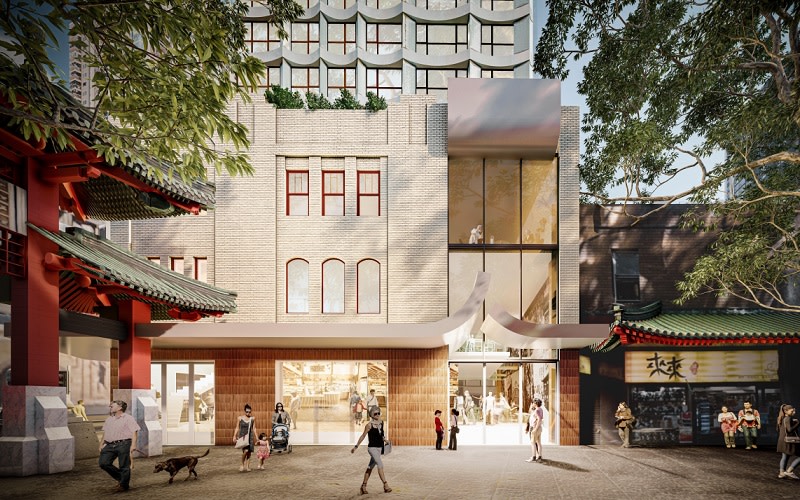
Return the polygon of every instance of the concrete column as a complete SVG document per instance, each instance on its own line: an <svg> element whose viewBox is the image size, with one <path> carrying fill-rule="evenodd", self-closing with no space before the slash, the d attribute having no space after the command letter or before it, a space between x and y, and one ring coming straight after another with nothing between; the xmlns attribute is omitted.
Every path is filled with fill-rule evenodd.
<svg viewBox="0 0 800 500"><path fill-rule="evenodd" d="M67 425L66 387L3 385L3 435L0 439L0 476L25 476L37 474L52 474L72 470L74 466L74 440Z"/></svg>

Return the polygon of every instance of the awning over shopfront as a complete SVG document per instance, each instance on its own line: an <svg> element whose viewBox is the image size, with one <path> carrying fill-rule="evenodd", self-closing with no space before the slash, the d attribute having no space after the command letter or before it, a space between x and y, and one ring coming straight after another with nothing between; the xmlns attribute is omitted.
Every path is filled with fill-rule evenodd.
<svg viewBox="0 0 800 500"><path fill-rule="evenodd" d="M501 307L496 305L489 308L481 329L488 338L504 346L525 349L570 349L586 347L598 342L607 337L608 333L608 326L601 324L537 324L518 319L514 317Z"/></svg>
<svg viewBox="0 0 800 500"><path fill-rule="evenodd" d="M97 307L110 306L116 301L132 299L150 304L152 320L168 320L172 319L195 320L207 316L218 316L236 311L236 293L209 285L169 270L123 249L111 242L79 228L68 228L66 232L54 233L29 223L27 227L36 231L58 245L60 249L59 255L46 255L45 265L60 272L60 308L70 311L93 314Z"/></svg>
<svg viewBox="0 0 800 500"><path fill-rule="evenodd" d="M136 336L150 338L154 348L186 347L211 348L242 347L314 348L431 348L448 346L452 353L467 341L489 288L490 274L481 272L477 276L472 292L461 308L446 318L436 322L420 324L398 323L387 324L341 323L207 323L184 324L180 323L158 323L137 325Z"/></svg>
<svg viewBox="0 0 800 500"><path fill-rule="evenodd" d="M620 310L607 338L592 348L596 351L603 352L609 351L622 344L658 344L676 346L695 346L740 345L744 346L800 343L800 314L758 310L685 311L675 312L662 312L661 302L657 302L639 310L631 311Z"/></svg>

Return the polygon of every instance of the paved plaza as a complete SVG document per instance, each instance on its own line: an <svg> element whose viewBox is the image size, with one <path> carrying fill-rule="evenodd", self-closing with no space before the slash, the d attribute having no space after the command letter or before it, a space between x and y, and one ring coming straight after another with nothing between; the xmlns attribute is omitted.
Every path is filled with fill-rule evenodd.
<svg viewBox="0 0 800 500"><path fill-rule="evenodd" d="M113 494L115 482L98 468L96 459L78 460L73 471L55 475L18 478L0 478L0 498L64 499L120 497L135 499L229 499L278 498L295 499L324 498L505 499L537 498L634 499L648 500L749 497L770 498L799 498L800 480L777 479L778 454L771 450L727 450L719 447L623 448L613 446L545 447L543 463L525 463L530 447L522 446L482 447L465 445L455 452L424 447L396 447L393 453L385 458L386 475L393 492L384 494L377 473L371 478L366 497L358 494L368 457L363 445L353 456L347 446L294 446L291 454L274 455L267 460L265 471L238 472L238 451L230 447L215 447L198 465L199 480L184 481L186 470L180 472L174 484L168 485L168 473L152 473L154 464L164 458L205 452L205 447L166 447L164 457L135 459L131 491Z"/></svg>

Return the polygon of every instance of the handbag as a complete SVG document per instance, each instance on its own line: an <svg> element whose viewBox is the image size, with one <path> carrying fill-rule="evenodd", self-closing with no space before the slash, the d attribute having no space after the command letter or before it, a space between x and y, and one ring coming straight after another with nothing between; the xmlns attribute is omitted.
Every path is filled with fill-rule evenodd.
<svg viewBox="0 0 800 500"><path fill-rule="evenodd" d="M391 441L387 440L384 444L383 449L383 455L387 455L391 453L392 449L392 445Z"/></svg>
<svg viewBox="0 0 800 500"><path fill-rule="evenodd" d="M252 417L248 426L248 433L244 436L240 436L237 440L234 446L237 449L241 449L249 447L250 443L249 441L250 431L252 423Z"/></svg>
<svg viewBox="0 0 800 500"><path fill-rule="evenodd" d="M793 435L786 435L784 441L788 444L800 444L800 439L797 435L791 436Z"/></svg>
<svg viewBox="0 0 800 500"><path fill-rule="evenodd" d="M460 428L457 426L454 427L455 431L456 434L460 432Z"/></svg>

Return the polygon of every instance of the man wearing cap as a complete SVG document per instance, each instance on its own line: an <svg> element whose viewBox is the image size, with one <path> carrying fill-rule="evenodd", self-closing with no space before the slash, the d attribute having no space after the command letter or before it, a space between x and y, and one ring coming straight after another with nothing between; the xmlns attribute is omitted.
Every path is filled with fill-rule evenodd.
<svg viewBox="0 0 800 500"><path fill-rule="evenodd" d="M99 466L118 482L115 491L120 492L127 491L129 487L131 471L131 454L136 448L139 426L135 419L130 415L125 413L128 403L116 399L109 406L110 415L103 425L100 449ZM118 467L112 464L116 458L118 462Z"/></svg>

